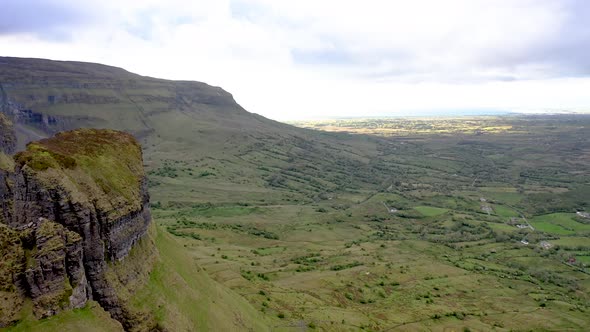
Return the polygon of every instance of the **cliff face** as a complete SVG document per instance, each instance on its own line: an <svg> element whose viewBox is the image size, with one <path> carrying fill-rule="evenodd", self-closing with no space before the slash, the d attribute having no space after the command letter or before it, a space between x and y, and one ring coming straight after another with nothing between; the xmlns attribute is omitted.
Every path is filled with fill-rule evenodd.
<svg viewBox="0 0 590 332"><path fill-rule="evenodd" d="M0 328L10 325L16 321L24 301L24 288L19 281L25 266L25 252L19 232L15 231L0 223L0 253L2 260L0 263L0 296L3 300L0 303Z"/></svg>
<svg viewBox="0 0 590 332"><path fill-rule="evenodd" d="M16 145L16 139L12 124L7 117L0 113L0 222L10 219L12 206L11 197L11 192L9 174L13 171L14 165L12 158L8 156L8 155L13 153Z"/></svg>
<svg viewBox="0 0 590 332"><path fill-rule="evenodd" d="M40 217L37 222L29 225L25 230L29 231L33 245L29 250L29 256L24 274L24 279L27 286L27 291L33 300L35 315L42 317L50 316L65 308L79 308L85 305L88 298L88 285L83 264L83 254L82 239L79 234L69 230L59 224Z"/></svg>
<svg viewBox="0 0 590 332"><path fill-rule="evenodd" d="M7 154L11 154L14 152L16 145L16 139L12 123L4 114L0 113L0 152L3 152Z"/></svg>
<svg viewBox="0 0 590 332"><path fill-rule="evenodd" d="M112 274L111 262L124 260L134 246L146 233L151 220L149 209L149 199L143 166L141 148L131 135L113 130L82 129L74 131L61 133L52 138L29 144L26 151L18 153L14 158L14 171L9 174L10 188L0 188L13 213L7 215L4 222L10 227L6 231L15 233L21 239L24 257L16 256L13 283L18 293L31 297L34 305L34 312L37 317L49 316L64 308L82 307L88 299L94 299L129 329L136 324L131 322L137 315L126 309L125 302L118 293L125 284L120 282L121 276ZM145 264L144 269L149 269L149 257L139 257ZM5 319L4 324L9 323L11 319Z"/></svg>

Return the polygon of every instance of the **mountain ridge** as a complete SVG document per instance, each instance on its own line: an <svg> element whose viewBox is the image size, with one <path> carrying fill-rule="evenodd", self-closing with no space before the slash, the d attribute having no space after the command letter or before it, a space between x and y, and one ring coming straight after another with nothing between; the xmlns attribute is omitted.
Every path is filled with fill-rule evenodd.
<svg viewBox="0 0 590 332"><path fill-rule="evenodd" d="M318 132L281 123L247 111L236 102L231 94L220 88L199 82L162 80L137 75L118 68L99 65L76 62L53 62L49 60L9 58L0 58L5 64L0 67L0 111L9 116L15 124L18 141L18 150L22 150L27 142L52 135L59 131L76 129L82 127L107 128L129 132L139 140L145 151L145 162L150 173L158 172L166 167L166 163L175 160L205 168L201 171L215 174L222 171L233 187L247 184L252 187L262 188L269 193L264 199L273 200L272 192L278 190L295 191L298 200L309 201L323 192L345 187L350 180L364 186L383 181L386 177L368 169L369 157L378 154L373 138ZM207 178L195 178L194 182L211 192L218 184L209 183ZM371 175L365 178L350 176L359 168L366 168ZM174 185L167 177L159 180L162 185ZM108 71L94 75L101 67ZM169 197L157 197L157 201L172 199ZM291 163L294 159L300 161L296 166ZM305 176L311 174L320 182ZM51 74L43 70L47 67L51 68ZM339 170L330 173L328 169Z"/></svg>

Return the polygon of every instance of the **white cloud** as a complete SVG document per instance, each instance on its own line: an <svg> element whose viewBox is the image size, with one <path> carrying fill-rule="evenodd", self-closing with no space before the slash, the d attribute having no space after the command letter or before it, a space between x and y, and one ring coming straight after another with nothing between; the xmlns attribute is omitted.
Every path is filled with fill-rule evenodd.
<svg viewBox="0 0 590 332"><path fill-rule="evenodd" d="M6 55L98 62L122 67L140 74L173 79L197 80L220 86L231 92L246 109L276 119L302 118L311 116L394 115L423 111L478 108L504 109L523 108L581 108L590 105L586 92L590 84L590 59L582 55L590 38L589 28L582 24L587 15L587 6L576 0L551 1L545 0L355 1L315 0L285 1L271 0L231 1L227 0L169 1L136 1L104 0L88 1L87 8L77 8L78 12L89 17L84 24L72 19L67 38L49 38L35 25L0 32L0 42ZM73 11L71 2L55 0L37 0L38 3L62 4Z"/></svg>

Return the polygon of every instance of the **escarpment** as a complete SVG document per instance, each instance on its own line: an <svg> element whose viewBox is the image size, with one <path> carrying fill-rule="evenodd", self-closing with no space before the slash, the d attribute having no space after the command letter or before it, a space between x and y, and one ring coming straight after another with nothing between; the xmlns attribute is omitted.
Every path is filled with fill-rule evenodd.
<svg viewBox="0 0 590 332"><path fill-rule="evenodd" d="M11 154L14 152L16 145L16 139L12 123L4 114L0 113L0 152L3 152L7 154Z"/></svg>
<svg viewBox="0 0 590 332"><path fill-rule="evenodd" d="M29 249L29 256L24 274L28 293L33 301L35 314L42 317L53 315L63 308L80 308L85 304L88 298L88 285L83 264L83 256L82 239L78 233L69 230L59 224L40 217L37 222L27 225L26 234L31 237L25 240L28 244L33 244Z"/></svg>
<svg viewBox="0 0 590 332"><path fill-rule="evenodd" d="M16 144L15 134L13 128L12 123L5 115L0 113L0 223L4 220L8 220L11 216L12 203L11 200L10 178L9 174L13 171L14 163L12 158L8 156L14 152Z"/></svg>
<svg viewBox="0 0 590 332"><path fill-rule="evenodd" d="M2 265L2 283L0 291L12 296L14 309L1 308L0 324L7 325L16 320L18 308L26 297L32 298L35 317L47 317L67 308L79 308L92 298L128 329L132 329L138 324L138 320L149 321L149 317L128 308L121 293L130 281L147 274L154 251L150 243L143 243L141 253L127 257L138 242L144 241L151 221L147 184L143 168L141 147L131 135L112 130L81 129L60 133L52 138L30 143L26 150L15 155L14 160L4 155L8 166L0 178L6 185L0 187L3 208L10 212L3 213L2 236L11 239L3 242L1 250L12 252L11 261ZM113 266L118 262L138 265L125 259L139 260L142 271L134 277Z"/></svg>

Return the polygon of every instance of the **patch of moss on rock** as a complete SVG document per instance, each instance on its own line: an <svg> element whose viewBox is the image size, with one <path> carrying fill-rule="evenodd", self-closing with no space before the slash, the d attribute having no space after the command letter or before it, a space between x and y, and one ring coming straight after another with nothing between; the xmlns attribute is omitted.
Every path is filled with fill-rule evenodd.
<svg viewBox="0 0 590 332"><path fill-rule="evenodd" d="M18 319L18 315L24 300L16 286L15 281L22 272L24 268L24 252L18 232L0 223L0 257L3 257L0 260L0 299L0 327L9 325Z"/></svg>
<svg viewBox="0 0 590 332"><path fill-rule="evenodd" d="M14 169L14 163L11 157L1 152L0 153L0 222L7 224L11 216L12 212L12 200L11 193L12 181L10 175Z"/></svg>
<svg viewBox="0 0 590 332"><path fill-rule="evenodd" d="M0 171L13 171L14 167L14 163L13 159L9 156L1 152L0 153Z"/></svg>
<svg viewBox="0 0 590 332"><path fill-rule="evenodd" d="M66 245L71 245L79 242L82 241L82 237L77 233L66 229L65 231L66 241Z"/></svg>
<svg viewBox="0 0 590 332"><path fill-rule="evenodd" d="M64 229L61 225L53 222L45 221L39 226L36 231L36 235L38 239L42 239L43 246L38 248L39 250L37 256L46 255L56 251L62 250L66 247L62 236Z"/></svg>

